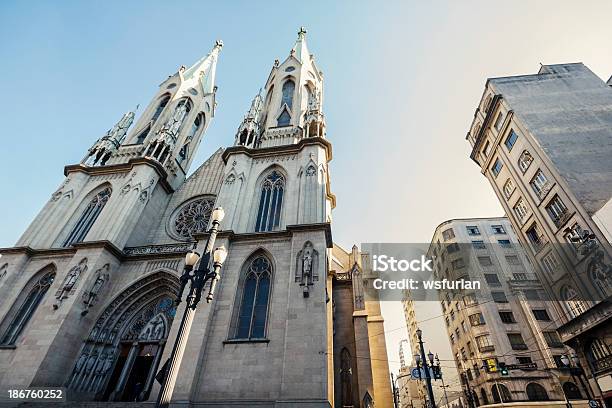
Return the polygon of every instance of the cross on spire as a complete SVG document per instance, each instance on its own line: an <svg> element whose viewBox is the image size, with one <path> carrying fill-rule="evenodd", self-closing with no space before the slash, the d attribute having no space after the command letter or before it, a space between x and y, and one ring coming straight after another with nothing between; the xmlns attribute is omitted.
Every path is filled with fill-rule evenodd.
<svg viewBox="0 0 612 408"><path fill-rule="evenodd" d="M304 38L307 31L305 28L306 27L301 26L299 31L298 32L298 39L302 39Z"/></svg>

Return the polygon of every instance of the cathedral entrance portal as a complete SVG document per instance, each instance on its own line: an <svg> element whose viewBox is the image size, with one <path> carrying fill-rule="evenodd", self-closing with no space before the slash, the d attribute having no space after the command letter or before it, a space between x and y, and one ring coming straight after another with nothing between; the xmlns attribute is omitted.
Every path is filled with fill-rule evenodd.
<svg viewBox="0 0 612 408"><path fill-rule="evenodd" d="M164 347L175 312L174 301L178 286L177 277L160 271L137 282L119 295L106 309L99 318L83 346L67 385L77 398L87 400L142 401L148 398L159 367Z"/></svg>

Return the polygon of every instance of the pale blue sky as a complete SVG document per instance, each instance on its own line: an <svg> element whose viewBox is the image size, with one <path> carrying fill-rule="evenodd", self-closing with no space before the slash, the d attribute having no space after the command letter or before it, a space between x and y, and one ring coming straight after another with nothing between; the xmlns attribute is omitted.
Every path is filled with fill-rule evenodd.
<svg viewBox="0 0 612 408"><path fill-rule="evenodd" d="M308 28L308 44L325 76L325 107L329 140L333 143L332 188L338 199L333 228L334 239L346 247L362 242L428 242L437 224L449 218L502 215L502 211L487 183L470 159L465 135L487 77L531 73L538 71L539 63L584 62L604 80L612 74L612 54L610 50L612 2L532 1L499 2L462 0L458 1L243 2L3 1L0 5L0 88L5 96L0 101L2 124L0 131L0 247L12 246L63 179L62 166L78 162L94 141L136 104L146 105L163 79L207 53L218 37L226 43L218 63L217 79L219 108L195 161L195 167L220 146L229 145L251 99L265 81L274 59L286 57L302 24ZM388 335L393 360L397 360L396 344L405 334L397 329ZM388 312L387 325L391 330L403 323L397 310Z"/></svg>

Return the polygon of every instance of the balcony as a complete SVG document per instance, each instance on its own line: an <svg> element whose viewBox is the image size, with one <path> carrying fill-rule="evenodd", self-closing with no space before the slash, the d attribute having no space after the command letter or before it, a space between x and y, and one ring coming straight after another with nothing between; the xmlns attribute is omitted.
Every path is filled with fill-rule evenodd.
<svg viewBox="0 0 612 408"><path fill-rule="evenodd" d="M612 354L597 360L592 361L593 370L594 374L599 374L608 371L612 370Z"/></svg>

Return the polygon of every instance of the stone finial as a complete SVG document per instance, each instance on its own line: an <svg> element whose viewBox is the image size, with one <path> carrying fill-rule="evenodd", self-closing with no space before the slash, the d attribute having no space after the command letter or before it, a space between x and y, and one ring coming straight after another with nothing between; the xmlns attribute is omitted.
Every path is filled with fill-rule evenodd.
<svg viewBox="0 0 612 408"><path fill-rule="evenodd" d="M303 39L305 36L307 32L308 31L304 28L306 27L301 26L298 32L298 39Z"/></svg>

